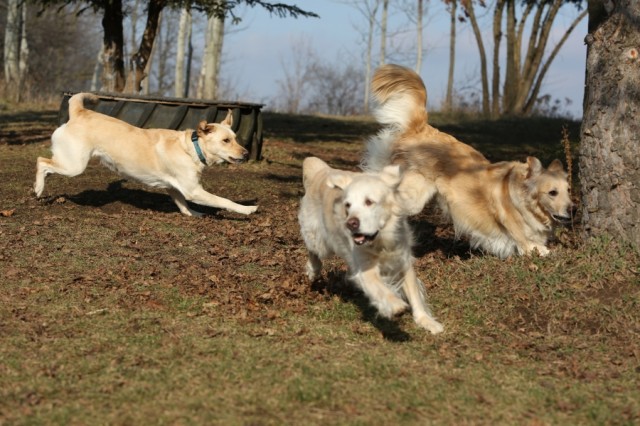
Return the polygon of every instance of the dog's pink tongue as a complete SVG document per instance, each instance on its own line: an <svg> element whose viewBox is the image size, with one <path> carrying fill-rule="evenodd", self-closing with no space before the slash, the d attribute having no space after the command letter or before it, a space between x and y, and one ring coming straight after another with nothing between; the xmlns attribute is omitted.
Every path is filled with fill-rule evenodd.
<svg viewBox="0 0 640 426"><path fill-rule="evenodd" d="M366 238L364 235L361 234L357 234L353 236L353 239L356 244L359 245L363 244L365 242Z"/></svg>

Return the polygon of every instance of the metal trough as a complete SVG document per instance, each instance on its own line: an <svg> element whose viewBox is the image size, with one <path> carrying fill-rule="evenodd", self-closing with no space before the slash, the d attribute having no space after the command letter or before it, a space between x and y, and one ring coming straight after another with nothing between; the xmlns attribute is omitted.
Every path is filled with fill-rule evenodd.
<svg viewBox="0 0 640 426"><path fill-rule="evenodd" d="M92 103L86 102L85 107L122 120L137 127L146 128L162 128L178 130L195 129L201 120L209 122L221 122L231 108L233 117L232 129L236 132L239 143L245 147L250 153L250 159L262 160L261 154L263 138L262 133L263 127L261 111L263 104L220 101L209 101L193 99L144 96L136 96L121 94L109 94L97 92L91 92L98 97L98 102ZM76 93L70 92L64 92L59 111L59 124L68 121L68 99Z"/></svg>

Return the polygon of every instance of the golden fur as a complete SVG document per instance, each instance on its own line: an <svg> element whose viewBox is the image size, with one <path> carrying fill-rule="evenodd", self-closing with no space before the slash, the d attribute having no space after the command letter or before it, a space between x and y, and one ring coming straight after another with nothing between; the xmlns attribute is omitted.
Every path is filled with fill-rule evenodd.
<svg viewBox="0 0 640 426"><path fill-rule="evenodd" d="M99 157L104 165L121 174L153 187L165 188L182 213L189 216L199 214L188 207L187 200L202 205L225 209L243 214L256 212L257 206L244 206L206 192L200 184L200 176L205 166L199 158L191 138L192 130L179 131L164 129L142 129L115 118L84 108L84 99L95 99L94 95L80 92L69 99L69 121L55 130L51 138L53 157L49 159L41 157L37 158L37 169L34 190L38 197L43 193L46 175L56 173L72 177L81 174L85 169L91 157ZM236 142L235 133L231 130L232 118L230 110L223 123L212 123L200 122L197 131L198 142L207 165L224 162L244 162L249 152Z"/></svg>
<svg viewBox="0 0 640 426"><path fill-rule="evenodd" d="M375 113L379 122L386 125L377 135L368 141L363 165L366 170L378 170L389 164L400 164L407 176L402 193L408 196L402 202L413 213L421 212L425 204L435 197L445 213L451 217L457 234L469 237L472 246L481 248L500 257L506 257L512 254L528 254L535 250L543 256L549 252L546 245L555 223L570 220L571 201L566 173L560 161L555 159L546 170L537 158L529 157L525 163L514 161L491 163L477 150L430 126L427 121L426 90L421 78L412 70L396 65L384 65L377 70L372 80L372 90L380 105Z"/></svg>
<svg viewBox="0 0 640 426"><path fill-rule="evenodd" d="M303 163L303 178L305 194L302 199L298 216L302 235L308 250L307 275L312 280L316 279L321 271L323 259L335 254L347 262L352 279L363 291L382 316L391 317L402 312L410 306L416 323L434 334L441 332L444 328L431 316L425 301L425 291L423 283L416 277L411 250L412 237L406 216L397 201L397 191L401 178L398 166L385 167L380 173L357 173L333 169L320 159L310 156Z"/></svg>

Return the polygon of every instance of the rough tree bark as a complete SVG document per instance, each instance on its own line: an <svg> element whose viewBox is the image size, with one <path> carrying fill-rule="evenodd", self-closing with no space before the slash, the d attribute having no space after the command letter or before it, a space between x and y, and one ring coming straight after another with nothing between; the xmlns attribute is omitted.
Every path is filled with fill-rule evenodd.
<svg viewBox="0 0 640 426"><path fill-rule="evenodd" d="M125 83L125 78L123 46L124 40L123 23L122 0L114 0L105 2L102 22L104 34L103 37L103 65L102 90L120 92L124 89Z"/></svg>
<svg viewBox="0 0 640 426"><path fill-rule="evenodd" d="M417 31L416 52L416 62L415 69L416 73L420 73L422 65L423 49L423 0L417 0L417 20L416 27Z"/></svg>
<svg viewBox="0 0 640 426"><path fill-rule="evenodd" d="M640 22L640 0L618 0L612 3L599 0L589 0L589 33L586 38L587 46L586 83L580 150L580 183L582 191L582 219L585 236L596 236L606 234L629 241L640 247L640 123Z"/></svg>
<svg viewBox="0 0 640 426"><path fill-rule="evenodd" d="M382 0L382 15L380 23L381 28L380 41L380 61L379 65L384 65L386 62L386 48L387 28L388 18L389 0Z"/></svg>
<svg viewBox="0 0 640 426"><path fill-rule="evenodd" d="M149 0L147 7L147 19L145 29L138 50L131 56L129 73L127 78L125 91L130 93L135 92L140 92L142 89L141 83L147 76L146 70L158 30L161 15L162 11L166 4L165 0Z"/></svg>
<svg viewBox="0 0 640 426"><path fill-rule="evenodd" d="M175 73L175 97L186 97L188 92L188 81L185 76L185 68L189 66L185 61L186 56L185 51L188 51L191 44L191 29L192 21L190 7L186 6L181 11L177 42Z"/></svg>

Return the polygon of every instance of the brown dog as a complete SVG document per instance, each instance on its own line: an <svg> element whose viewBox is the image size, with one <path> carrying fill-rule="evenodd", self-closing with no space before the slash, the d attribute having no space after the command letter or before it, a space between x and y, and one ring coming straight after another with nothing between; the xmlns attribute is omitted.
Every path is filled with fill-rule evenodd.
<svg viewBox="0 0 640 426"><path fill-rule="evenodd" d="M419 75L409 69L396 65L384 65L377 70L372 81L372 91L381 105L376 112L377 120L386 126L374 137L369 140L363 164L367 170L378 170L389 164L399 164L406 172L401 193L410 194L404 201L406 207L414 213L420 212L426 203L436 196L444 212L451 217L457 235L467 235L473 247L480 247L500 257L506 257L512 254L528 254L535 250L543 256L549 252L546 244L555 223L569 221L571 205L567 175L560 161L555 159L546 170L537 158L528 157L526 163L508 162L491 163L475 149L432 127L427 122L426 89Z"/></svg>
<svg viewBox="0 0 640 426"><path fill-rule="evenodd" d="M112 117L84 108L83 103L85 99L95 99L94 95L80 92L69 99L69 121L55 130L51 138L53 157L49 159L41 157L37 158L37 169L34 190L38 197L43 193L46 175L56 173L72 177L83 173L91 157L99 157L103 164L116 172L150 186L166 189L182 213L189 216L202 214L189 208L186 201L191 201L197 204L224 209L243 214L256 212L257 206L244 206L206 192L200 184L200 176L205 166L223 162L239 163L246 160L249 152L236 142L235 134L231 129L232 121L231 110L221 124L200 121L197 131L179 131L163 129L142 129Z"/></svg>

